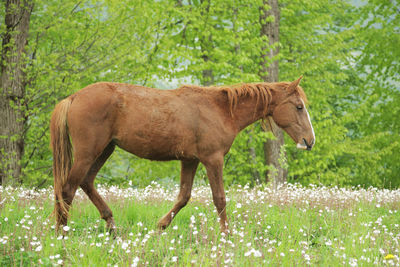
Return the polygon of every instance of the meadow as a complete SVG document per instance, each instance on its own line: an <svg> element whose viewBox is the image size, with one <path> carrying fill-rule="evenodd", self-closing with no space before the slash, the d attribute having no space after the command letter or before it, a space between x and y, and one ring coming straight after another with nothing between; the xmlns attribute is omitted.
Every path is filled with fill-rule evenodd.
<svg viewBox="0 0 400 267"><path fill-rule="evenodd" d="M191 201L176 217L169 228L164 231L157 230L156 223L170 209L178 191L178 186L166 187L153 183L145 188L126 188L98 186L98 190L110 205L118 228L116 238L110 236L105 229L105 223L99 217L98 212L80 189L74 201L69 224L65 229L67 236L56 235L54 228L52 188L33 190L0 186L0 266L30 266L34 265L49 266L306 266L399 266L400 214L400 190L392 190L360 187L350 188L311 186L305 187L298 185L287 184L275 190L265 186L248 187L234 186L227 189L227 211L230 222L230 235L219 232L219 226L209 187L200 185L194 188Z"/></svg>

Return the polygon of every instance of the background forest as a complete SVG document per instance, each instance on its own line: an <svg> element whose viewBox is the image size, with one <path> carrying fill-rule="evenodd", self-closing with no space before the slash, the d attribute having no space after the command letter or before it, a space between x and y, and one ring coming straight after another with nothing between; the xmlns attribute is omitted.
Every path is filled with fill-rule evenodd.
<svg viewBox="0 0 400 267"><path fill-rule="evenodd" d="M302 85L309 99L309 109L316 135L316 145L311 152L297 150L292 140L286 135L279 162L288 182L313 183L328 185L356 185L394 188L400 185L400 4L397 0L354 1L336 0L281 0L277 10L273 10L273 1L253 0L187 0L135 1L129 0L87 1L16 1L2 0L0 10L1 66L0 123L0 172L2 184L24 183L28 186L40 187L52 184L52 156L49 146L49 121L52 109L57 102L87 85L100 81L124 82L165 89L177 88L180 84L217 85L245 82L268 81L271 77L271 65L279 70L279 81L291 81L303 75ZM258 123L246 129L239 135L225 160L224 179L226 184L251 184L268 180L265 173L275 171L266 164L266 139L274 139L272 132L264 132ZM153 180L163 183L179 180L179 162L152 162L140 159L118 149L99 173L97 182L138 185L147 185ZM269 26L276 28L279 24L279 36L264 33ZM205 178L205 172L200 168L195 181L202 182Z"/></svg>

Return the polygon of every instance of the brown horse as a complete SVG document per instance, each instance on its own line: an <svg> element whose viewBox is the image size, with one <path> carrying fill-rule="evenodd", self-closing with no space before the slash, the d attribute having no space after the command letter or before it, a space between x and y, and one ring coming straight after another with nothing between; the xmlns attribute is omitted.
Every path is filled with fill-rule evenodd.
<svg viewBox="0 0 400 267"><path fill-rule="evenodd" d="M226 203L223 182L223 160L238 133L247 126L260 119L272 117L276 124L288 133L291 138L297 143L297 147L310 150L315 142L315 136L305 104L307 98L299 85L301 78L292 82L243 84L227 87L210 87L184 86L175 90L160 90L127 84L102 82L90 85L58 103L53 111L50 128L54 161L53 165L55 198L55 209L57 228L67 224L68 211L78 187L80 186L100 212L101 216L106 222L109 230L113 231L115 227L113 216L110 209L94 187L95 176L114 150L115 145L142 158L161 161L174 160L181 160L181 172L180 191L176 202L172 209L157 224L162 230L169 225L174 217L190 198L193 181L199 161L205 166L212 192L213 200L218 212L222 231L227 231Z"/></svg>

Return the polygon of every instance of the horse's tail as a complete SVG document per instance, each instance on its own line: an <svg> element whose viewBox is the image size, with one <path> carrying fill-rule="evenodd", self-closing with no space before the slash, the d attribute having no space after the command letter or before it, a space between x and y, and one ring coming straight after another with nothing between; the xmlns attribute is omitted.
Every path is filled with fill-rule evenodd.
<svg viewBox="0 0 400 267"><path fill-rule="evenodd" d="M59 223L60 219L68 214L68 209L67 205L64 201L62 194L62 190L67 180L72 164L72 146L69 135L67 124L67 113L73 100L70 97L63 100L57 104L52 114L50 125L51 145L53 156L53 164L54 186L55 204L54 213L57 219L57 223Z"/></svg>

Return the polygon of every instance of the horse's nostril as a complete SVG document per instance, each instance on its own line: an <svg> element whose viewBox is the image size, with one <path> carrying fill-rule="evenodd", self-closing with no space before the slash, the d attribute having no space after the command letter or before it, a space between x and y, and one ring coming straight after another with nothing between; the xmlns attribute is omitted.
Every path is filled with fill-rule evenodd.
<svg viewBox="0 0 400 267"><path fill-rule="evenodd" d="M311 141L309 145L307 141L304 137L303 140L303 141L307 148L307 150L311 150L314 142L314 140Z"/></svg>

